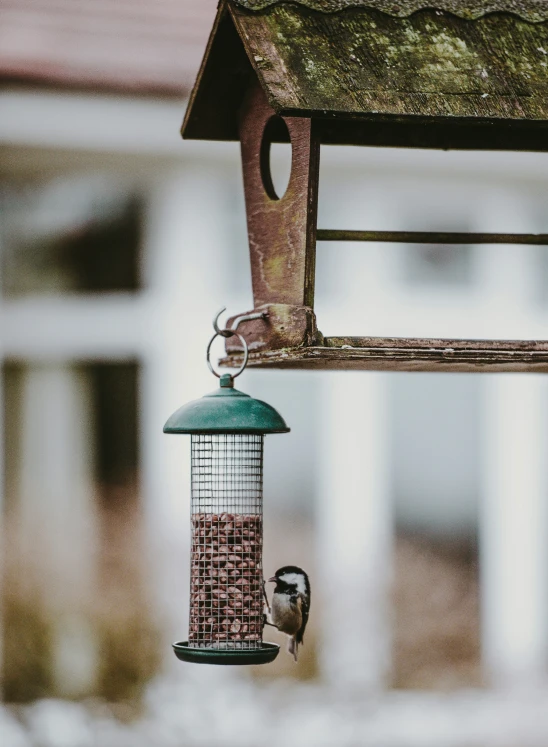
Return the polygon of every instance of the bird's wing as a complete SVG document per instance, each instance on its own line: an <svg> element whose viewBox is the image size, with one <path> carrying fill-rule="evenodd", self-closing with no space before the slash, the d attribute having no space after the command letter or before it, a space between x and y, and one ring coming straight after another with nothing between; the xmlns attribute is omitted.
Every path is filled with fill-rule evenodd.
<svg viewBox="0 0 548 747"><path fill-rule="evenodd" d="M304 634L307 623L309 616L309 605L304 595L299 594L298 601L299 606L300 606L302 621L300 629L296 632L296 639L297 643L303 643Z"/></svg>

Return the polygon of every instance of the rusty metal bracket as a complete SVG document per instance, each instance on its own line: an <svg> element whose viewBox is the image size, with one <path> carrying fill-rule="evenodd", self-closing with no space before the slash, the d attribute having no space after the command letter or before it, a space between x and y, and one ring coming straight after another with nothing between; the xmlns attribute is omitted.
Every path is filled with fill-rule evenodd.
<svg viewBox="0 0 548 747"><path fill-rule="evenodd" d="M323 344L323 337L317 328L315 314L310 307L281 304L267 304L246 314L236 316L228 320L228 324L231 329L237 321L240 332L245 338L250 352L258 352L264 350L279 350L285 348L299 348L314 345ZM242 347L237 338L232 336L226 339L226 351L228 355L242 353Z"/></svg>

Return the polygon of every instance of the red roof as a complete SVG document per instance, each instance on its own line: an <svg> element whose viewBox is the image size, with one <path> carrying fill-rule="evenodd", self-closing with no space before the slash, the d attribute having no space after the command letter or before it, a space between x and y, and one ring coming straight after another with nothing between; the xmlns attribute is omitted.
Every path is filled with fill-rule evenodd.
<svg viewBox="0 0 548 747"><path fill-rule="evenodd" d="M39 81L50 84L146 92L183 93L189 90L196 74L214 18L217 0L0 0L0 78Z"/></svg>

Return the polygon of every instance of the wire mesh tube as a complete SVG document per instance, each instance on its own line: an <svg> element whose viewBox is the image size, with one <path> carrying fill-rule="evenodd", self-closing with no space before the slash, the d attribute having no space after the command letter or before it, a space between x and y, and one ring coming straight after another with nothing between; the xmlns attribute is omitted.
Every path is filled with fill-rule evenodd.
<svg viewBox="0 0 548 747"><path fill-rule="evenodd" d="M197 648L246 649L260 648L262 644L263 614L262 528L263 436L246 434L201 434L192 436L191 446L192 482L191 511L192 534L189 645Z"/></svg>

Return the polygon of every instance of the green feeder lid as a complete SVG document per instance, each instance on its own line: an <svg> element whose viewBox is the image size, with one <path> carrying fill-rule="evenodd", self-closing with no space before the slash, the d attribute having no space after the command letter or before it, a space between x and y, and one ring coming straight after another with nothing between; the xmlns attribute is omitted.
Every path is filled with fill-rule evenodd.
<svg viewBox="0 0 548 747"><path fill-rule="evenodd" d="M164 433L185 434L213 433L241 434L261 434L284 433L291 431L282 417L271 405L251 397L233 387L233 378L229 373L220 377L220 389L182 406L170 416L163 429Z"/></svg>

